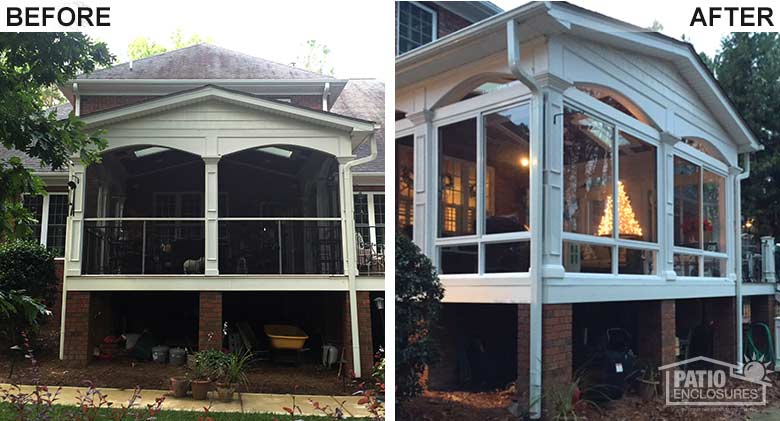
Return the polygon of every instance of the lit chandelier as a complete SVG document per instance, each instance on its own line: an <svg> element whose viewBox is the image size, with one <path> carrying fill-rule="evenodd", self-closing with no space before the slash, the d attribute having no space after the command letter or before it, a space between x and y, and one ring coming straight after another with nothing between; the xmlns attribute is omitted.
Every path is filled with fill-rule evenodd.
<svg viewBox="0 0 780 421"><path fill-rule="evenodd" d="M629 198L626 193L622 181L618 181L619 224L619 234L642 237L642 229L636 218ZM609 194L605 209L599 225L597 235L602 236L611 236L613 232L613 217L612 213L613 203L613 197Z"/></svg>

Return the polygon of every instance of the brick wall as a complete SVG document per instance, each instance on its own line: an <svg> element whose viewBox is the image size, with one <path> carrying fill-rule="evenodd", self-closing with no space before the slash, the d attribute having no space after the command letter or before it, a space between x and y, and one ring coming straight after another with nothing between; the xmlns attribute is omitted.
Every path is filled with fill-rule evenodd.
<svg viewBox="0 0 780 421"><path fill-rule="evenodd" d="M555 387L559 385L565 385L572 381L572 304L544 304L543 309L542 361L542 382L543 388Z"/></svg>
<svg viewBox="0 0 780 421"><path fill-rule="evenodd" d="M462 17L442 8L440 8L430 3L426 3L427 6L434 8L437 12L437 36L440 38L470 25L471 23Z"/></svg>
<svg viewBox="0 0 780 421"><path fill-rule="evenodd" d="M704 300L705 312L703 313L707 315L705 322L711 322L713 330L713 358L730 363L737 363L736 350L736 310L734 297L709 298Z"/></svg>
<svg viewBox="0 0 780 421"><path fill-rule="evenodd" d="M431 333L433 334L437 341L439 348L439 361L435 364L428 367L426 384L428 388L435 390L451 388L458 383L458 353L457 334L458 330L456 310L458 304L443 304L438 324Z"/></svg>
<svg viewBox="0 0 780 421"><path fill-rule="evenodd" d="M198 333L199 339L199 350L212 349L221 349L223 341L222 332L222 292L209 292L199 292L199 329Z"/></svg>
<svg viewBox="0 0 780 421"><path fill-rule="evenodd" d="M530 362L530 304L518 304L517 315L518 320L517 325L517 356L518 360L517 365L517 389L520 402L526 402L529 390Z"/></svg>
<svg viewBox="0 0 780 421"><path fill-rule="evenodd" d="M369 292L365 291L357 291L357 298L358 324L361 376L365 378L371 375L374 360L373 353L371 310L371 303ZM343 331L345 358L351 370L353 362L352 345L351 316L349 298L349 294L345 292L344 308Z"/></svg>
<svg viewBox="0 0 780 421"><path fill-rule="evenodd" d="M132 104L138 103L151 98L156 98L153 96L81 96L80 111L82 116L99 111L110 109Z"/></svg>
<svg viewBox="0 0 780 421"><path fill-rule="evenodd" d="M776 315L776 300L774 295L758 295L749 298L751 313L751 323L763 323L767 325L774 335L774 319ZM753 338L756 345L759 349L767 349L767 339L764 331L757 327L753 329Z"/></svg>
<svg viewBox="0 0 780 421"><path fill-rule="evenodd" d="M652 364L657 367L675 362L676 358L675 351L676 325L676 308L674 300L658 300L654 301L642 301L636 303L638 313L637 340L638 347L637 351L640 358Z"/></svg>
<svg viewBox="0 0 780 421"><path fill-rule="evenodd" d="M67 362L77 366L85 366L89 362L91 354L90 337L90 322L91 292L71 291L66 295L66 315L64 333L64 350L63 359Z"/></svg>

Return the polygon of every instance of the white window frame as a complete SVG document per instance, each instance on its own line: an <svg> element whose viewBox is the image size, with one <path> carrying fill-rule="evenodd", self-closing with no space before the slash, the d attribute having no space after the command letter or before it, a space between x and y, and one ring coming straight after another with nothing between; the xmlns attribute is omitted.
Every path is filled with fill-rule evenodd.
<svg viewBox="0 0 780 421"><path fill-rule="evenodd" d="M484 234L485 195L485 157L486 153L484 127L484 119L486 115L515 108L523 105L531 107L530 96L525 93L509 101L491 102L491 98L501 98L496 91L479 97L479 101L469 102L469 100L453 104L436 113L445 116L432 122L432 134L431 151L434 157L432 172L437 180L434 195L434 242L435 251L433 259L435 265L439 267L441 260L441 248L448 246L477 246L478 258L477 272L462 274L440 274L441 279L467 279L477 277L485 279L513 277L528 277L531 271L519 272L485 273L485 245L507 243L528 242L530 248L532 239L531 231L523 231L493 234ZM476 220L475 235L439 237L441 198L438 190L440 165L439 148L439 128L464 121L476 118L476 158L477 187ZM529 142L529 154L531 158L540 152L533 150L532 142ZM533 126L533 121L529 121L529 134L538 129ZM477 106L467 110L463 108L472 104ZM529 208L534 205L531 197L529 197Z"/></svg>
<svg viewBox="0 0 780 421"><path fill-rule="evenodd" d="M662 147L658 130L580 91L570 89L564 97L564 108L571 108L613 125L612 180L613 214L613 235L609 238L592 235L562 231L561 238L563 242L611 247L611 273L565 272L565 278L600 279L607 279L623 280L632 279L661 280L664 261L662 246L666 241L663 236L662 217L663 192L662 175L665 167ZM656 202L659 206L656 210L656 243L619 238L619 209L617 205L619 173L619 155L617 145L618 137L621 131L656 148ZM619 274L619 256L620 248L655 252L654 274ZM564 147L561 143L561 162L563 162ZM563 115L556 118L564 119Z"/></svg>
<svg viewBox="0 0 780 421"><path fill-rule="evenodd" d="M407 3L423 10L431 14L432 16L432 33L431 42L438 40L438 13L434 10L416 1L407 1ZM396 56L400 55L400 9L396 9L396 16L395 29L396 35ZM425 44L419 46L407 51L408 52L412 51L417 48L419 48ZM399 3L395 4L399 7Z"/></svg>
<svg viewBox="0 0 780 421"><path fill-rule="evenodd" d="M377 194L385 197L385 218L387 218L387 205L385 192L377 191L367 191L357 190L353 192L353 201L355 195L367 195L368 224L370 236L370 244L376 245L379 248L384 248L385 244L378 244L377 240L376 229L378 227L385 228L385 223L379 224L376 223L375 205L375 201L374 199ZM387 234L385 230L385 240Z"/></svg>
<svg viewBox="0 0 780 421"><path fill-rule="evenodd" d="M676 246L673 237L669 239L669 243L672 248L673 255L685 255L696 256L698 260L698 276L690 276L676 275L682 280L722 280L727 279L730 268L733 263L730 258L731 244L728 233L728 220L730 220L730 206L732 193L730 187L730 178L727 165L718 159L682 142L678 142L674 147L672 159L679 157L700 168L700 183L699 187L700 203L699 216L703 219L703 184L704 170L724 178L724 208L720 210L723 214L721 216L724 222L722 229L727 229L725 251L717 252L704 250L703 243L703 224L699 224L701 247L697 249ZM726 273L719 277L712 277L704 276L704 257L721 259L726 261ZM672 164L672 177L674 177L673 162Z"/></svg>
<svg viewBox="0 0 780 421"><path fill-rule="evenodd" d="M41 226L41 229L39 241L43 247L47 247L48 235L49 208L50 206L50 197L54 195L61 196L67 196L70 194L66 192L49 192L42 194L41 219L39 222ZM57 260L64 260L64 256L59 256L54 258ZM26 194L24 196L36 196L38 195ZM66 243L67 241L67 227L66 229Z"/></svg>

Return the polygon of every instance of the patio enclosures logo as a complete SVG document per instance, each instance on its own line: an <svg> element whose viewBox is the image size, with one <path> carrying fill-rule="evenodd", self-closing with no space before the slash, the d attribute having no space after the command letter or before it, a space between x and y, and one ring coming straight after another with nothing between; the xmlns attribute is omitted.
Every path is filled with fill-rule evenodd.
<svg viewBox="0 0 780 421"><path fill-rule="evenodd" d="M753 406L766 405L766 388L772 384L765 379L769 371L764 364L758 361L751 361L746 363L742 373L738 373L738 366L710 358L704 357L696 357L660 367L659 371L664 372L665 405L674 406Z"/></svg>

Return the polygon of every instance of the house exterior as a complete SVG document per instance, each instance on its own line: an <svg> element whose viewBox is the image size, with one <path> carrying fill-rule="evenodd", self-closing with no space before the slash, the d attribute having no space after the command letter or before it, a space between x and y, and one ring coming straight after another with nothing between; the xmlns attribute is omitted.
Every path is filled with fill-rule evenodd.
<svg viewBox="0 0 780 421"><path fill-rule="evenodd" d="M396 57L396 170L397 224L435 263L445 290L441 332L442 362L430 368L428 384L430 388L499 388L516 379L524 402L539 417L543 391L568 385L612 328L629 332L629 345L639 358L657 367L699 354L738 365L742 360L743 311L754 321L771 322L775 315L774 283L742 281L740 182L750 175L750 155L762 149L691 45L564 2L532 2L467 27Z"/></svg>
<svg viewBox="0 0 780 421"><path fill-rule="evenodd" d="M81 75L60 88L70 102L56 110L62 117L71 112L81 117L90 130L101 130L109 143L100 162L87 165L74 156L66 173L35 168L46 182L49 195L25 197L25 203L40 219L36 231L44 245L58 251L62 275L60 359L86 365L104 336L152 330L158 341L199 349L227 347L223 332L245 325L261 338L266 323L292 324L302 328L309 336L308 347L318 356L322 345L335 344L358 377L370 373L375 349L383 343L383 320L375 301L384 297L384 84L378 81L338 79L205 44L200 44Z"/></svg>

